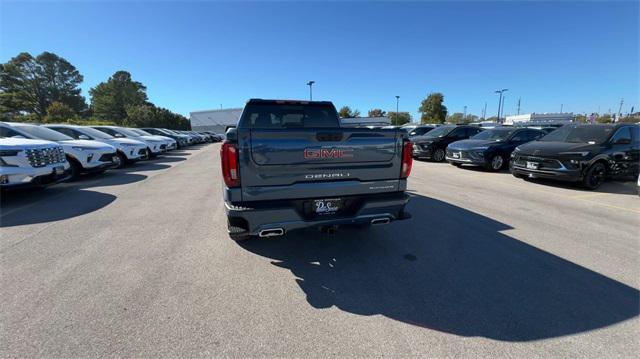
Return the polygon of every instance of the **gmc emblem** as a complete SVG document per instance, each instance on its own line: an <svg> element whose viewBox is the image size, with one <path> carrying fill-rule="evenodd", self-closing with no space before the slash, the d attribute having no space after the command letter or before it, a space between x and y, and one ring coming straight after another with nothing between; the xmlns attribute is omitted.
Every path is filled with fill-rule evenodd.
<svg viewBox="0 0 640 359"><path fill-rule="evenodd" d="M327 159L348 158L353 157L353 149L328 148L322 148L316 149L308 148L304 150L304 159Z"/></svg>

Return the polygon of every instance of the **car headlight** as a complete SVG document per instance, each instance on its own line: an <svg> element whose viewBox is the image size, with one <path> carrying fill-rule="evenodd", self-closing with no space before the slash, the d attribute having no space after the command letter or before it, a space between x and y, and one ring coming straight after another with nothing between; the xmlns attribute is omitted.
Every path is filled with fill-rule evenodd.
<svg viewBox="0 0 640 359"><path fill-rule="evenodd" d="M562 156L577 157L585 157L589 155L591 153L587 151L579 151L577 152L561 152L558 154Z"/></svg>
<svg viewBox="0 0 640 359"><path fill-rule="evenodd" d="M8 157L17 156L21 150L0 150L0 157Z"/></svg>
<svg viewBox="0 0 640 359"><path fill-rule="evenodd" d="M72 149L79 151L87 151L95 149L91 147L79 146L73 146Z"/></svg>

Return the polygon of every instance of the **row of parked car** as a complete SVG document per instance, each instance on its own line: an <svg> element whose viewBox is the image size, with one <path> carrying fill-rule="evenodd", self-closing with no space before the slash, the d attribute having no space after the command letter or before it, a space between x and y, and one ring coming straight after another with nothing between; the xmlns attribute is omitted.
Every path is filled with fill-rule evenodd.
<svg viewBox="0 0 640 359"><path fill-rule="evenodd" d="M491 171L497 171L508 167L513 176L520 178L544 178L581 183L588 189L596 189L608 179L617 179L638 178L640 170L640 124L614 124L606 125L584 124L569 124L558 128L541 128L502 126L486 129L478 126L466 125L420 126L422 133L411 135L415 128L408 131L413 144L413 157L419 159L428 159L439 162L446 161L458 167L465 165L481 166Z"/></svg>
<svg viewBox="0 0 640 359"><path fill-rule="evenodd" d="M83 173L100 173L112 168L121 168L135 162L152 158L165 152L200 143L221 141L225 136L207 132L181 131L156 128L129 128L114 126L83 126L67 124L51 124L41 125L26 123L0 122L0 185L3 189L30 186L42 186L69 180L75 180Z"/></svg>

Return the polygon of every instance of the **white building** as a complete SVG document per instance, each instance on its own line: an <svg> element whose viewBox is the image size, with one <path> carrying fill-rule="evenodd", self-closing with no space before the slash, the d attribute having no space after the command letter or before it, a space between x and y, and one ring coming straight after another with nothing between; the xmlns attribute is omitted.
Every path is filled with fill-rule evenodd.
<svg viewBox="0 0 640 359"><path fill-rule="evenodd" d="M540 114L534 113L529 114L515 115L506 116L504 122L505 125L523 124L523 123L532 124L538 124L542 125L547 124L558 124L569 123L573 121L574 117L574 113L544 113Z"/></svg>
<svg viewBox="0 0 640 359"><path fill-rule="evenodd" d="M341 126L346 127L353 127L376 126L386 126L391 125L391 120L385 116L380 117L367 117L345 118L340 118Z"/></svg>
<svg viewBox="0 0 640 359"><path fill-rule="evenodd" d="M190 121L192 130L197 131L212 131L216 133L225 133L228 128L237 126L240 117L243 109L241 108L232 108L230 109L209 110L192 112L190 114Z"/></svg>

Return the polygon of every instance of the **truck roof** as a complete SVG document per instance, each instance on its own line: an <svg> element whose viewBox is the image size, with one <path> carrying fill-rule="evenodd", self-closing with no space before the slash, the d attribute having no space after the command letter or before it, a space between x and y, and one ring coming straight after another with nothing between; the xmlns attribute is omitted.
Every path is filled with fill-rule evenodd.
<svg viewBox="0 0 640 359"><path fill-rule="evenodd" d="M333 105L331 101L313 101L303 100L281 99L266 99L252 98L247 101L247 104L286 104L297 105L320 104L325 105L329 104Z"/></svg>

